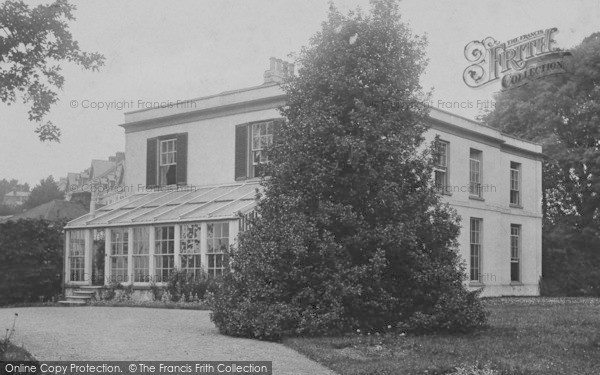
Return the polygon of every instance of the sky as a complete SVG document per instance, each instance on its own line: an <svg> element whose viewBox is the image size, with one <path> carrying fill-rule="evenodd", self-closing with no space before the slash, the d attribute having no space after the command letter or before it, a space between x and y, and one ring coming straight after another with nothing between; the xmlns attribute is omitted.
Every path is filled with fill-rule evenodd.
<svg viewBox="0 0 600 375"><path fill-rule="evenodd" d="M103 159L125 149L124 130L118 125L124 123L124 112L143 108L149 102L174 102L261 84L271 56L293 62L290 54L297 53L320 28L330 6L326 0L181 0L126 0L70 1L77 6L70 29L83 51L100 51L107 59L100 72L91 72L67 63L62 64L65 84L59 95L60 100L46 117L63 130L60 143L41 143L34 131L36 125L28 121L27 106L19 103L8 106L0 101L0 178L16 179L34 186L43 178L53 175L56 180L70 172L79 172L89 167L92 159ZM400 4L402 18L417 35L427 35L428 45L425 52L430 62L421 81L425 90L432 90L431 105L473 119L484 107L493 105L493 95L501 90L498 82L476 89L466 86L461 76L470 63L464 57L465 46L472 41L492 37L502 42L542 29L559 28L554 38L558 47L566 49L578 45L587 35L600 30L600 0L436 0L402 0ZM369 10L369 0L333 0L334 4L344 12L357 8ZM49 1L27 1L32 6ZM120 109L123 102L134 104Z"/></svg>

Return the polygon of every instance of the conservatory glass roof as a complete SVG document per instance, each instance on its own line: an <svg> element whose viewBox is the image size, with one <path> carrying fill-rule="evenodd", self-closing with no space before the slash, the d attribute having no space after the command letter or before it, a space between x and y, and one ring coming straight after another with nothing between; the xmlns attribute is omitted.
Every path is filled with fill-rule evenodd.
<svg viewBox="0 0 600 375"><path fill-rule="evenodd" d="M139 225L174 223L238 218L238 213L245 214L255 209L257 189L261 188L258 181L214 186L192 187L179 188L178 190L147 192L132 194L117 202L97 209L94 215L87 214L71 221L67 224L65 229L117 227Z"/></svg>

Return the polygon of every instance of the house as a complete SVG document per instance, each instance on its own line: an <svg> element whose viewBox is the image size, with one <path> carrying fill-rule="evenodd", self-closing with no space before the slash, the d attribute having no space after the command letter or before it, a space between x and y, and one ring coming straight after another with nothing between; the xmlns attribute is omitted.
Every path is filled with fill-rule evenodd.
<svg viewBox="0 0 600 375"><path fill-rule="evenodd" d="M27 201L31 193L30 192L16 191L12 191L4 195L2 203L8 206L16 207L21 206Z"/></svg>
<svg viewBox="0 0 600 375"><path fill-rule="evenodd" d="M127 195L122 191L118 187L123 185L123 181L125 168L125 152L117 152L114 156L110 156L107 160L92 160L91 166L81 173L68 173L67 178L61 178L59 182L59 189L66 192L65 199L69 201L76 201L80 202L87 207L90 207L92 200L99 205L105 205L113 203Z"/></svg>
<svg viewBox="0 0 600 375"><path fill-rule="evenodd" d="M294 65L272 58L261 85L165 106L126 113L122 126L125 130L127 167L123 189L128 193L125 198L72 221L66 227L65 281L68 294L79 287L112 282L133 283L134 290L142 296L147 295L150 284L163 285L169 274L175 269L219 275L224 271L223 255L229 245L235 244L238 232L246 228L246 218L253 215L255 190L259 186L255 168L268 160L263 147L273 142L273 130L282 119L277 108L285 103L285 96L278 84L285 75L293 73ZM466 264L468 287L474 288L484 287L483 295L539 295L538 281L541 274L541 146L512 137L468 119L432 107L428 120L430 127L425 137L431 142L439 135L439 148L434 179L444 200L454 207L461 217L460 252ZM100 280L90 278L98 258L93 245L99 238L105 241L104 277Z"/></svg>

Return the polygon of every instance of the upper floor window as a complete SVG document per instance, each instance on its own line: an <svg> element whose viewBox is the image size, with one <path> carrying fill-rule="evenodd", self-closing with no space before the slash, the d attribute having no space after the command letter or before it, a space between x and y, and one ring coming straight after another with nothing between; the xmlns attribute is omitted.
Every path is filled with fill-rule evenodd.
<svg viewBox="0 0 600 375"><path fill-rule="evenodd" d="M449 143L445 141L437 140L435 147L436 147L434 155L434 175L435 187L438 192L439 193L443 194L448 192L448 177Z"/></svg>
<svg viewBox="0 0 600 375"><path fill-rule="evenodd" d="M187 185L187 133L180 133L151 138L147 140L146 184L148 187L178 185Z"/></svg>
<svg viewBox="0 0 600 375"><path fill-rule="evenodd" d="M158 177L160 186L172 185L176 184L176 171L177 161L176 157L177 153L176 144L176 139L169 139L167 140L160 141L159 170Z"/></svg>
<svg viewBox="0 0 600 375"><path fill-rule="evenodd" d="M268 153L268 148L273 145L276 140L277 129L282 120L278 119L239 125L236 127L235 140L235 180L241 180L260 176L260 166L270 161Z"/></svg>
<svg viewBox="0 0 600 375"><path fill-rule="evenodd" d="M520 206L521 204L520 184L521 172L521 163L511 162L510 165L510 204Z"/></svg>
<svg viewBox="0 0 600 375"><path fill-rule="evenodd" d="M255 166L269 161L268 154L265 150L272 145L273 139L273 121L267 121L269 122L256 123L252 124L252 164Z"/></svg>
<svg viewBox="0 0 600 375"><path fill-rule="evenodd" d="M482 197L482 165L481 167L482 159L482 152L474 149L470 149L469 172L469 192L471 196Z"/></svg>

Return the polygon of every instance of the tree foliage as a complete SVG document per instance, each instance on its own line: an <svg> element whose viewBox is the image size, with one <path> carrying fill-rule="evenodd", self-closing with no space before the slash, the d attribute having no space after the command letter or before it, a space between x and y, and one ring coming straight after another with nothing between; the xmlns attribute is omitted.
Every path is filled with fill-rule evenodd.
<svg viewBox="0 0 600 375"><path fill-rule="evenodd" d="M388 326L404 330L467 330L485 323L485 315L475 293L467 292L463 285L463 272L457 251L458 219L453 210L441 203L431 183L431 159L428 151L421 152L426 112L419 77L425 66L424 39L414 36L402 22L395 1L374 0L370 15L357 11L345 16L332 7L327 21L298 57L299 75L286 82L287 104L281 111L287 120L277 135L278 145L271 151L274 161L266 168L265 193L258 205L259 216L251 229L240 235L238 249L232 255L232 273L225 276L223 285L216 297L212 318L223 333L273 340L287 334L317 334L343 332L353 329L381 330Z"/></svg>
<svg viewBox="0 0 600 375"><path fill-rule="evenodd" d="M85 69L98 70L104 63L104 58L101 54L81 51L77 42L73 38L69 30L69 22L75 20L73 13L76 7L65 0L57 0L50 4L31 8L21 0L6 0L0 7L0 100L10 105L20 97L24 103L32 103L28 113L30 121L36 122L38 125L35 131L42 141L58 141L60 137L60 129L49 121L44 123L44 117L49 113L51 106L58 101L57 90L62 89L64 82L60 63L66 61L79 65Z"/></svg>
<svg viewBox="0 0 600 375"><path fill-rule="evenodd" d="M9 221L0 225L0 305L24 302L35 302L53 300L61 293L63 262L64 257L63 232L64 222L57 222L42 220L20 220L15 222Z"/></svg>
<svg viewBox="0 0 600 375"><path fill-rule="evenodd" d="M544 191L546 198L546 216L550 223L558 222L567 216L574 220L573 224L579 229L598 227L600 198L600 33L596 33L585 39L582 44L571 50L572 54L568 66L568 73L553 76L538 80L516 89L499 94L496 100L496 109L484 118L485 122L510 134L541 143L547 158L544 163Z"/></svg>
<svg viewBox="0 0 600 375"><path fill-rule="evenodd" d="M588 269L600 268L600 260L597 255L600 238L600 33L595 33L584 39L582 43L571 50L572 56L567 63L567 73L543 78L516 89L504 92L497 96L495 110L483 118L486 123L510 134L541 143L546 158L543 162L543 199L544 220L543 235L544 279L555 278L551 290L569 294L590 294L600 295L600 284L596 281L593 287L588 281L594 279Z"/></svg>
<svg viewBox="0 0 600 375"><path fill-rule="evenodd" d="M33 188L30 195L28 199L23 206L26 208L32 208L37 206L51 201L55 199L64 199L64 192L60 191L57 184L51 175L45 179L40 180L40 183Z"/></svg>

